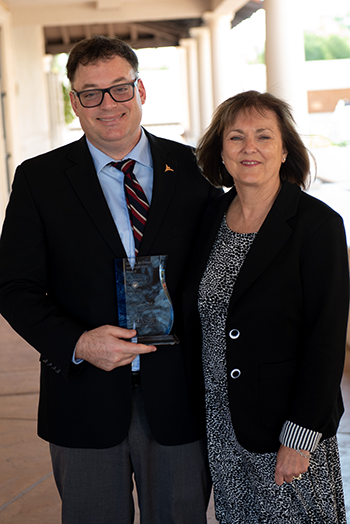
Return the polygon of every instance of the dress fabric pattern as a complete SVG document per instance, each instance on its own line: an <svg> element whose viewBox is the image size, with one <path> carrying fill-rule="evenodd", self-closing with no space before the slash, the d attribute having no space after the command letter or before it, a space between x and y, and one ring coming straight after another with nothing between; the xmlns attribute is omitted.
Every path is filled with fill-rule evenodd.
<svg viewBox="0 0 350 524"><path fill-rule="evenodd" d="M213 482L216 517L220 524L341 524L346 523L346 516L337 441L336 436L322 441L312 455L308 472L302 475L302 479L276 486L274 479L276 453L259 454L247 451L238 442L233 428L229 404L227 380L225 327L229 302L237 276L257 233L239 234L229 230L224 216L215 241L199 288L198 305L201 319L203 339L203 363L205 386L209 462Z"/></svg>

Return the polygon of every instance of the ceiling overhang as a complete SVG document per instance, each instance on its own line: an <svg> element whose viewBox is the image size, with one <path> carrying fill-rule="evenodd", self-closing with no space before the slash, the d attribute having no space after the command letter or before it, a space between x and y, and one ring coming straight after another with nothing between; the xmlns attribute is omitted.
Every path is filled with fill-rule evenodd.
<svg viewBox="0 0 350 524"><path fill-rule="evenodd" d="M251 0L246 3L243 7L236 12L231 24L231 28L236 26L244 20L251 17L258 9L264 8L264 1L256 0Z"/></svg>
<svg viewBox="0 0 350 524"><path fill-rule="evenodd" d="M66 53L70 51L73 45L84 38L89 38L97 34L112 37L119 37L135 49L154 47L178 46L180 39L189 37L189 29L202 25L202 18L190 18L192 19L168 20L143 22L123 23L112 22L105 24L78 25L64 26L52 26L44 27L45 48L46 54L53 54Z"/></svg>
<svg viewBox="0 0 350 524"><path fill-rule="evenodd" d="M178 46L181 39L190 37L190 29L203 25L204 14L211 13L215 16L231 15L233 27L263 6L263 1L257 0L104 0L7 0L14 26L37 25L44 28L45 51L48 55L69 52L75 43L85 38L89 38L97 34L113 37L119 37L136 49L151 47Z"/></svg>

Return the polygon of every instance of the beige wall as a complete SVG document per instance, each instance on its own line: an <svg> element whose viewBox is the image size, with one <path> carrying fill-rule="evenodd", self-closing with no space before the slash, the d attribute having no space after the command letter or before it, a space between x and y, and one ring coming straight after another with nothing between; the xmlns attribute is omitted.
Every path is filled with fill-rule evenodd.
<svg viewBox="0 0 350 524"><path fill-rule="evenodd" d="M15 63L15 73L17 85L17 98L19 118L20 161L39 154L50 149L50 134L46 80L44 68L44 45L43 32L41 26L14 26L13 32Z"/></svg>
<svg viewBox="0 0 350 524"><path fill-rule="evenodd" d="M1 88L3 95L3 102L4 112L0 111L0 210L0 225L2 221L8 198L8 184L6 166L6 156L8 155L7 161L9 169L9 174L11 179L14 167L18 161L18 156L19 146L17 138L17 123L16 86L13 65L12 26L11 14L6 7L0 0L0 49L1 71ZM4 118L5 123L6 137L4 134L2 122Z"/></svg>
<svg viewBox="0 0 350 524"><path fill-rule="evenodd" d="M6 203L8 194L8 178L6 162L6 149L5 138L3 133L2 124L3 114L1 104L0 106L0 125L1 123L0 132L0 224L3 218L3 212L5 208ZM3 39L3 28L0 22L0 52L3 56L3 47L2 43ZM5 89L1 82L2 91ZM4 76L3 74L1 80L4 81ZM0 56L1 63L2 65L2 56Z"/></svg>
<svg viewBox="0 0 350 524"><path fill-rule="evenodd" d="M0 0L0 32L1 74L4 109L4 114L0 113L0 227L2 222L9 195L9 184L11 184L16 166L25 159L34 156L51 149L50 124L48 107L47 80L44 65L44 41L42 27L37 25L13 26L12 14ZM6 138L4 136L2 122L3 116L5 120ZM6 168L6 156L8 156L8 174Z"/></svg>

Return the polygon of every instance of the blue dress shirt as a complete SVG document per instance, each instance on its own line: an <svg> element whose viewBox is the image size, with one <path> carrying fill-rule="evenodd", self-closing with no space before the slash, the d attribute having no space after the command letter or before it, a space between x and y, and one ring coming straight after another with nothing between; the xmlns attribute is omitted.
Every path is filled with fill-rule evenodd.
<svg viewBox="0 0 350 524"><path fill-rule="evenodd" d="M128 158L136 161L133 171L138 181L142 187L148 200L149 204L151 204L153 186L153 163L149 143L147 138L142 128L141 138L132 151L125 157L121 159L113 159L95 147L87 139L87 144L92 156L98 178L111 213L117 228L128 258L135 256L135 243L125 196L124 183L124 174L109 164Z"/></svg>
<svg viewBox="0 0 350 524"><path fill-rule="evenodd" d="M109 164L115 162L128 158L136 161L133 171L138 181L142 187L149 203L151 205L153 185L153 160L151 154L149 142L145 134L143 129L141 129L141 136L139 141L132 151L124 158L118 159L110 157L95 147L87 140L87 144L92 157L98 178L107 203L113 218L128 258L135 257L135 246L133 233L130 220L129 212L126 201L124 186L124 173ZM139 354L132 363L132 371L139 371L140 367L140 359ZM78 365L83 360L76 360L74 350L73 362ZM136 338L131 341L137 341Z"/></svg>

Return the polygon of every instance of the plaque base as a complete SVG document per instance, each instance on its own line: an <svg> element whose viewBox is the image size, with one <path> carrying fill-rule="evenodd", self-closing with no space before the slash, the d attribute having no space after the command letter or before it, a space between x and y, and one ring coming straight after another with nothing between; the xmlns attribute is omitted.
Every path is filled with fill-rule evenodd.
<svg viewBox="0 0 350 524"><path fill-rule="evenodd" d="M140 343L148 345L172 345L179 344L180 341L176 335L140 335L142 336L137 336L137 342Z"/></svg>

